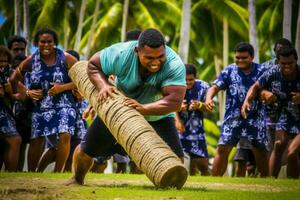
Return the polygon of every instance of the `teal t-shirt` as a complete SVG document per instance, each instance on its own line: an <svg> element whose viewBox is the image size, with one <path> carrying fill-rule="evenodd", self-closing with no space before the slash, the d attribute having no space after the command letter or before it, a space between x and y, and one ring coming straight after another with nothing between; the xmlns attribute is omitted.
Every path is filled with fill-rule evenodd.
<svg viewBox="0 0 300 200"><path fill-rule="evenodd" d="M100 51L100 60L103 72L108 76L111 75L115 75L117 88L127 96L136 100L142 104L150 103L158 100L162 98L161 88L167 86L175 85L180 86L185 86L186 84L185 75L186 77L185 67L178 55L170 48L166 46L166 61L162 68L157 72L150 75L146 81L142 81L138 71L138 58L135 52L135 48L138 44L137 40L132 42L119 43L115 44ZM145 116L147 121L155 121L168 116L174 116L174 112L163 116Z"/></svg>

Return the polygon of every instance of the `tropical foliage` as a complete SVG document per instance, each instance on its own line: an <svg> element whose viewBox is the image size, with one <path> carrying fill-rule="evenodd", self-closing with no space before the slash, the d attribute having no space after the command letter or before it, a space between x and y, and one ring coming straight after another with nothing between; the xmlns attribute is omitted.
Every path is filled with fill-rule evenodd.
<svg viewBox="0 0 300 200"><path fill-rule="evenodd" d="M30 26L31 38L37 30L42 27L49 27L54 29L59 33L60 43L64 49L73 49L76 45L76 38L78 35L78 27L82 18L82 24L79 48L80 53L84 55L87 50L86 48L89 36L92 35L90 52L93 53L115 42L121 41L121 33L124 0L106 0L98 1L100 9L95 12L95 7L96 1L90 0L47 0L43 1L33 0L29 0ZM214 66L214 55L222 60L223 32L223 20L226 16L229 26L229 50L231 50L238 41L248 41L249 18L248 5L247 1L237 0L193 0L191 3L191 15L190 46L188 56L188 62L195 63L199 68L201 78L207 81L211 81L216 76ZM128 11L125 30L136 29L144 29L150 27L154 27L160 29L166 36L169 45L178 51L180 36L180 25L184 0L129 0ZM260 45L261 60L269 59L274 40L282 36L283 18L283 7L284 0L273 1L271 0L255 0L259 47ZM14 10L11 5L12 1L0 0L1 6L0 14L5 16L5 21L1 26L0 39L0 43L6 44L8 36L14 34ZM299 6L299 0L292 0L291 26L291 41L296 41L297 18ZM84 3L86 8L81 18L80 16L80 10L83 6ZM14 1L20 3L19 8L23 7L22 0ZM92 24L94 15L97 15L96 22ZM23 15L23 9L19 9L21 18ZM21 26L21 33L25 32Z"/></svg>

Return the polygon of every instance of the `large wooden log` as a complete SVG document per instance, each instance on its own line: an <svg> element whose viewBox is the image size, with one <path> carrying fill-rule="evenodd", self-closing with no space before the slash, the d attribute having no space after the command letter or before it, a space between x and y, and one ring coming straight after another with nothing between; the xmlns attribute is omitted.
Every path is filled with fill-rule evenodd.
<svg viewBox="0 0 300 200"><path fill-rule="evenodd" d="M104 122L115 138L137 165L157 187L165 188L166 187L175 187L179 189L183 186L187 178L188 173L178 157L176 155L170 148L157 134L141 114L134 109L123 105L124 99L124 95L118 94L103 103L97 102L98 91L90 81L87 74L87 61L80 61L73 66L69 72L69 75L82 95L86 98L96 111L98 115Z"/></svg>

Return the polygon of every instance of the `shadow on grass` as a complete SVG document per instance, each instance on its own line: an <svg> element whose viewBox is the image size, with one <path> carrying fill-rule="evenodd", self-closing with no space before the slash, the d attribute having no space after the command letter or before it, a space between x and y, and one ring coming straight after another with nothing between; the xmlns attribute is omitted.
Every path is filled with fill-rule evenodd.
<svg viewBox="0 0 300 200"><path fill-rule="evenodd" d="M135 185L127 183L109 183L111 184L104 183L100 183L98 184L86 184L83 186L90 187L109 188L118 188L131 189L140 190L159 191L171 191L169 190L177 191L181 191L174 187L164 188L159 188L154 186L148 185ZM195 192L209 192L209 190L205 187L184 187L180 190L186 191Z"/></svg>
<svg viewBox="0 0 300 200"><path fill-rule="evenodd" d="M0 196L14 194L24 193L29 194L27 193L36 194L45 194L48 190L48 188L44 187L39 187L34 189L26 188L4 188L0 189Z"/></svg>

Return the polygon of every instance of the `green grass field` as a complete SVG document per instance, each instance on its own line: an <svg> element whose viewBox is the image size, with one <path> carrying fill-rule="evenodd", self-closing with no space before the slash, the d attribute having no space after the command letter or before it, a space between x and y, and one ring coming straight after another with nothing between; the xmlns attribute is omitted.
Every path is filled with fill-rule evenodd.
<svg viewBox="0 0 300 200"><path fill-rule="evenodd" d="M0 199L23 199L27 200L40 199L111 199L119 200L124 199L177 199L219 199L223 200L230 199L247 199L256 200L260 199L264 200L275 199L285 200L290 199L300 199L300 180L275 179L247 178L238 178L224 177L220 178L212 177L203 177L199 176L193 177L189 177L185 185L181 190L171 189L159 189L155 188L145 175L115 174L97 174L89 173L87 176L85 186L72 185L74 186L64 186L65 182L71 177L70 173L61 174L53 173L8 173L0 172Z"/></svg>

